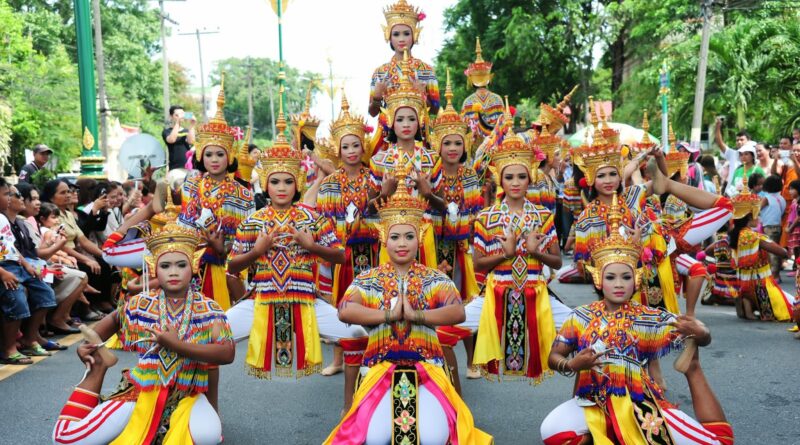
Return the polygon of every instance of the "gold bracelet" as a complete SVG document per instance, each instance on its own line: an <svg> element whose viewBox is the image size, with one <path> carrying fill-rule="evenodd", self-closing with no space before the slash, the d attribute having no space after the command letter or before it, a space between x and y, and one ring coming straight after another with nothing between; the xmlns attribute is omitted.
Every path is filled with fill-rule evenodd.
<svg viewBox="0 0 800 445"><path fill-rule="evenodd" d="M386 310L385 311L385 322L386 324L390 324L390 310L388 309Z"/></svg>

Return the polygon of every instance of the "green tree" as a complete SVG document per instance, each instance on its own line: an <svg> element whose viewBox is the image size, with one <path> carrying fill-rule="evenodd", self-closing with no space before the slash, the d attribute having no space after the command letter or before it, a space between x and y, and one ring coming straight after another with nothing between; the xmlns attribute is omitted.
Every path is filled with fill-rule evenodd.
<svg viewBox="0 0 800 445"><path fill-rule="evenodd" d="M11 137L9 147L12 166L16 172L24 162L24 149L45 141L55 152L59 160L59 166L63 168L80 153L80 119L76 67L71 63L63 45L55 41L50 47L51 52L45 55L34 49L33 41L25 31L24 18L14 10L3 0L0 3L0 27L4 33L7 44L0 49L0 65L4 74L0 79L0 90L11 111L10 127ZM10 173L7 168L3 173Z"/></svg>
<svg viewBox="0 0 800 445"><path fill-rule="evenodd" d="M212 74L213 84L219 84L220 71L225 72L225 90L226 96L225 115L229 125L245 128L248 126L248 75L252 76L253 91L254 125L253 138L273 140L272 129L273 125L270 104L270 91L273 97L272 102L275 119L278 115L278 62L270 59L262 58L229 58L219 62ZM322 78L318 73L302 72L294 68L285 66L287 103L283 106L288 121L290 113L299 113L303 111L309 80Z"/></svg>

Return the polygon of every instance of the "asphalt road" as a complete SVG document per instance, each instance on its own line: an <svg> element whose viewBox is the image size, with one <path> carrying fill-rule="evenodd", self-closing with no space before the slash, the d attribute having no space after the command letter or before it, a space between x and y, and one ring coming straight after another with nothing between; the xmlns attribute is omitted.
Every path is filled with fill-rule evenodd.
<svg viewBox="0 0 800 445"><path fill-rule="evenodd" d="M800 342L786 331L788 324L743 321L736 318L733 308L700 306L697 315L712 329L713 343L701 351L701 361L708 377L732 424L739 444L800 444L800 389L797 382ZM315 376L298 380L261 381L246 375L243 364L246 353L246 343L237 347L236 361L222 370L220 396L225 444L320 444L338 421L341 406L343 378L341 374L333 377ZM81 378L83 370L71 346L70 350L57 354L7 377L9 366L0 369L0 444L48 444L56 417L72 388ZM557 375L536 386L521 382L499 384L482 380L463 380L464 360L463 347L458 346L464 397L479 427L493 435L497 444L540 444L539 425L548 412L570 396L572 381ZM663 361L668 387L667 397L687 412L692 412L687 385L682 375L671 369L672 356ZM554 285L554 290L570 306L588 303L596 297L588 285ZM104 388L110 390L118 383L118 370L136 363L133 354L116 352L122 360L109 374ZM329 361L332 350L330 346L324 346L325 358ZM787 290L794 292L793 286L784 285Z"/></svg>

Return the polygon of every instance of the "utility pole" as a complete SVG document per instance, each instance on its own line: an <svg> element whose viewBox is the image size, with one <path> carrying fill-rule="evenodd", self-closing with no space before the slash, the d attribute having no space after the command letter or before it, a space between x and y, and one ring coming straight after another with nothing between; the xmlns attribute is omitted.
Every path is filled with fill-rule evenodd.
<svg viewBox="0 0 800 445"><path fill-rule="evenodd" d="M165 122L169 122L171 118L169 111L171 105L170 100L170 92L169 71L167 51L166 30L166 21L178 26L178 22L174 21L165 13L164 0L159 0L161 24L162 59L163 95L163 109ZM168 1L186 1L184 0L165 0Z"/></svg>
<svg viewBox="0 0 800 445"><path fill-rule="evenodd" d="M210 34L218 34L220 31L201 31L198 27L195 32L189 33L181 33L178 35L192 35L196 36L198 47L198 52L200 68L201 93L202 101L202 114L203 122L207 121L207 106L205 84L205 79L203 61L202 56L201 35Z"/></svg>
<svg viewBox="0 0 800 445"><path fill-rule="evenodd" d="M251 130L251 133L254 126L254 119L253 96L253 81L252 70L253 66L249 57L248 56L247 65L248 94L248 125Z"/></svg>
<svg viewBox="0 0 800 445"><path fill-rule="evenodd" d="M701 0L701 12L703 19L703 23L700 52L698 66L694 104L690 143L692 147L699 148L701 139L701 130L703 114L705 88L710 36L710 30L713 0Z"/></svg>
<svg viewBox="0 0 800 445"><path fill-rule="evenodd" d="M270 112L272 131L272 135L274 141L276 134L275 116L273 86L272 83L268 83L268 87L270 106Z"/></svg>
<svg viewBox="0 0 800 445"><path fill-rule="evenodd" d="M93 12L94 41L95 45L96 71L97 74L100 118L100 149L103 156L107 156L108 144L108 106L105 88L104 59L104 53L102 35L102 30L100 4L99 0L92 0Z"/></svg>

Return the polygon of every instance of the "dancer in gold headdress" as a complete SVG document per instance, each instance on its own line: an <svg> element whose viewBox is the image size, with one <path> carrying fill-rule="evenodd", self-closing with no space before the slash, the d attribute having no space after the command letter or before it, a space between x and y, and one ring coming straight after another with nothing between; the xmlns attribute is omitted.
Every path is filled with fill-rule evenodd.
<svg viewBox="0 0 800 445"><path fill-rule="evenodd" d="M340 115L330 126L331 137L329 157L340 167L322 181L317 200L317 209L321 215L334 221L337 235L345 247L345 262L337 265L333 268L333 289L330 302L336 307L355 277L378 265L378 235L374 225L376 219L369 208L369 170L362 162L368 135L363 117L351 113L349 103L343 93ZM322 375L331 375L345 370L345 411L349 409L355 388L355 383L368 337L364 336L357 338L342 338L334 349L334 363L322 370Z"/></svg>
<svg viewBox="0 0 800 445"><path fill-rule="evenodd" d="M182 190L182 210L178 221L183 225L197 228L204 233L208 246L201 262L202 287L204 294L215 300L226 311L232 304L228 283L228 279L239 282L239 278L226 276L226 261L237 228L242 221L255 211L252 193L228 174L237 170L236 157L233 148L234 136L224 117L225 94L223 77L218 98L216 115L197 129L197 141L195 147L194 167L198 170L187 177Z"/></svg>
<svg viewBox="0 0 800 445"><path fill-rule="evenodd" d="M455 283L465 305L479 294L471 252L470 238L473 221L483 206L480 183L476 172L469 167L468 157L472 139L469 127L452 105L453 96L448 70L445 96L447 103L432 124L432 148L441 156L443 171L442 179L434 192L445 200L446 211L431 210L439 266ZM455 355L452 349L459 340L465 340L468 368L472 368L472 357L473 347L472 336L477 330L480 306L466 306L476 309L468 319L465 325L440 327L437 331L453 376L456 388L460 391L460 385ZM479 377L480 373L472 372L468 377Z"/></svg>
<svg viewBox="0 0 800 445"><path fill-rule="evenodd" d="M503 100L501 96L489 90L488 86L494 76L491 72L493 64L483 59L479 36L476 40L476 60L468 66L464 73L467 77L469 86L475 88L474 92L464 100L461 109L461 115L467 119L472 133L471 147L477 148L481 143L492 131L503 113Z"/></svg>
<svg viewBox="0 0 800 445"><path fill-rule="evenodd" d="M377 153L387 147L384 141L393 125L382 109L387 107L386 94L390 90L398 87L402 77L410 77L403 73L401 63L408 52L408 64L412 84L419 88L425 105L420 111L434 114L438 113L440 97L436 76L433 68L428 64L410 56L412 47L418 43L422 27L420 22L425 18L424 13L404 0L399 0L383 9L386 23L383 27L385 40L389 43L394 55L390 61L378 67L372 75L369 114L374 117L379 116L378 127L370 146ZM428 121L419 116L422 126Z"/></svg>
<svg viewBox="0 0 800 445"><path fill-rule="evenodd" d="M130 370L124 370L121 386L101 403L99 395L107 369L115 364L116 358L100 344L83 343L78 350L78 355L88 368L85 378L76 388L61 412L54 430L53 441L57 444L89 444L140 445L159 443L175 445L216 444L221 441L221 425L219 417L205 396L209 388L209 367L232 363L235 351L226 317L218 303L190 289L190 280L197 271L201 252L196 252L200 240L196 230L182 227L172 222L146 238L149 255L147 259L147 269L158 278L160 289L143 292L133 297L122 307L99 322L94 329L102 342L118 332L125 349L136 351L139 357L137 365Z"/></svg>
<svg viewBox="0 0 800 445"><path fill-rule="evenodd" d="M557 407L546 417L541 426L542 439L546 445L562 445L584 443L607 444L615 443L656 445L669 443L682 445L701 444L729 445L734 443L733 432L722 408L702 371L697 350L690 356L684 373L691 392L693 408L697 420L679 410L665 398L662 389L648 374L647 364L681 346L681 339L692 337L702 347L711 342L710 332L700 321L688 316L677 316L661 309L643 306L631 299L637 286L641 285L642 271L639 267L642 246L636 236L628 237L621 235L623 215L619 201L613 199L607 218L610 224L610 236L593 243L591 249L593 265L587 267L602 300L576 308L561 328L549 358L550 367L567 376L577 375L574 397Z"/></svg>
<svg viewBox="0 0 800 445"><path fill-rule="evenodd" d="M475 444L490 444L492 437L475 428L471 413L452 385L444 369L444 358L434 330L436 326L456 324L464 320L464 310L457 289L442 272L421 265L415 260L426 202L411 195L402 183L399 189L379 210L381 239L390 261L359 275L348 289L340 305L339 316L345 322L363 325L369 329L369 340L362 365L369 367L354 398L352 406L324 443L331 444L442 443Z"/></svg>
<svg viewBox="0 0 800 445"><path fill-rule="evenodd" d="M286 124L281 100L276 126L277 133L274 145L266 150L261 159L260 174L263 187L269 195L270 204L247 218L238 228L231 252L229 266L231 273L237 274L246 268L253 288L251 298L237 304L228 313L234 337L237 341L249 337L246 365L249 373L260 378L302 376L319 372L322 360L319 329L315 308L317 293L316 280L318 273L319 259L336 264L344 263L345 255L331 222L305 206L296 205L300 199L305 181L305 172L301 166L302 154L290 145L284 135Z"/></svg>
<svg viewBox="0 0 800 445"><path fill-rule="evenodd" d="M728 241L731 251L731 264L737 275L739 291L736 300L737 314L740 318L783 321L790 321L793 309L794 298L779 287L772 276L769 263L768 252L783 258L789 257L787 251L767 237L752 230L758 223L758 216L760 209L761 198L757 195L752 194L745 183L742 192L733 198L733 225L728 234ZM757 309L758 317L754 314Z"/></svg>
<svg viewBox="0 0 800 445"><path fill-rule="evenodd" d="M532 151L512 132L510 112L507 107L506 126L507 133L501 145L492 155L492 163L497 172L505 195L502 202L482 211L477 218L474 230L474 261L476 270L487 272L484 302L481 315L473 363L480 366L487 377L494 375L503 380L523 379L538 382L551 373L547 365L547 357L557 329L571 310L549 295L543 272L545 265L555 270L562 266L554 222L554 215L545 208L531 203L525 196L535 168Z"/></svg>
<svg viewBox="0 0 800 445"><path fill-rule="evenodd" d="M422 137L421 123L426 117L424 96L411 82L408 59L404 59L402 63L403 75L397 87L388 90L386 98L387 107L385 113L391 128L388 139L391 145L385 150L377 153L371 158L370 164L371 180L371 195L375 201L384 200L393 194L402 180L402 186L413 188L412 194L421 196L428 202L429 208L445 209L444 200L434 192L441 180L441 161L438 154L425 148L421 141ZM427 230L420 246L420 258L424 264L430 267L436 267L435 248L433 233Z"/></svg>

